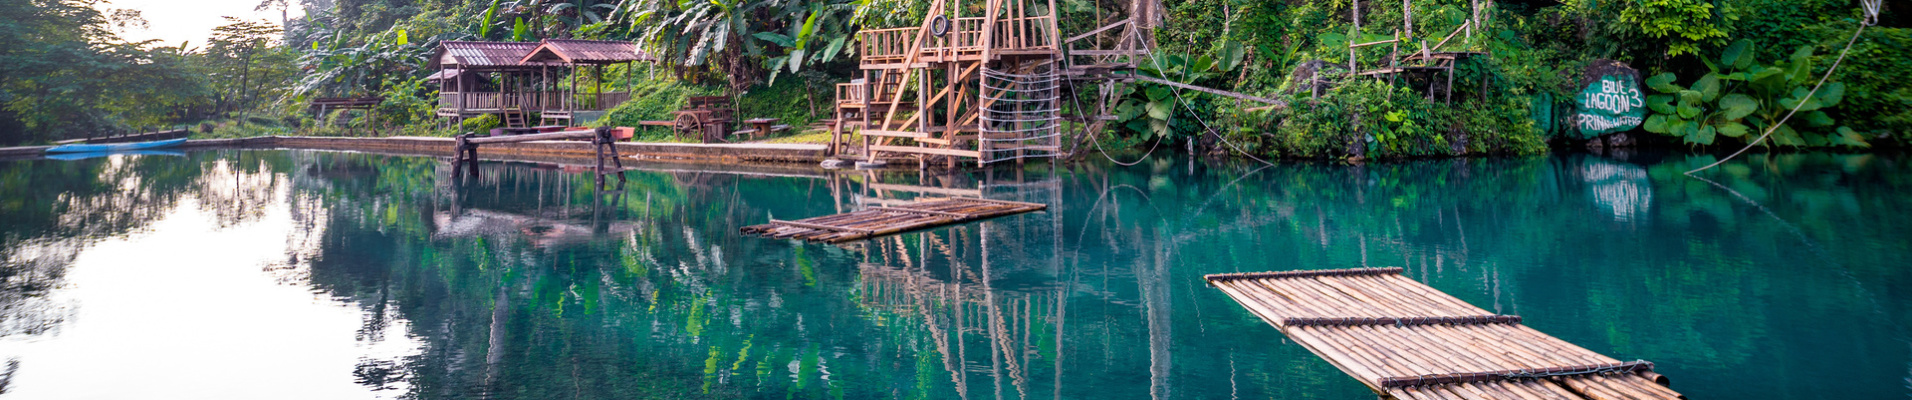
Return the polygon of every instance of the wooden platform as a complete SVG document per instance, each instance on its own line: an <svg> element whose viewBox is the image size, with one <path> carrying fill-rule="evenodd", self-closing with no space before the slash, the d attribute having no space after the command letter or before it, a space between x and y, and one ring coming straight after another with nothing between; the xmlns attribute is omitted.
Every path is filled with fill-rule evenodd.
<svg viewBox="0 0 1912 400"><path fill-rule="evenodd" d="M742 233L775 238L794 238L818 242L837 243L915 230L1046 209L1044 204L974 198L942 198L921 201L893 207L869 207L859 211L793 221L773 220L767 224L748 226L741 229Z"/></svg>
<svg viewBox="0 0 1912 400"><path fill-rule="evenodd" d="M1495 315L1403 276L1400 268L1357 269L1221 274L1205 276L1207 281L1294 340L1388 399L1597 399L1684 399L1664 385L1664 377L1652 372L1653 364L1645 361L1621 362L1523 326L1519 316Z"/></svg>

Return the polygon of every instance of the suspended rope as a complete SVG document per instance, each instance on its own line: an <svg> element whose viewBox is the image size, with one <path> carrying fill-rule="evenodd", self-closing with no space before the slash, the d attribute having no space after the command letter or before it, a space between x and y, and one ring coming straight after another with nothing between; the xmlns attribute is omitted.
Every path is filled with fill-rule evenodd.
<svg viewBox="0 0 1912 400"><path fill-rule="evenodd" d="M1054 124L1045 124L1047 125L1030 128L1018 128L999 130L991 130L987 133L1014 133L1029 132L1058 127ZM999 140L1025 140L1028 138L1010 138L1008 139L996 139ZM1029 121L1033 123L1037 121Z"/></svg>
<svg viewBox="0 0 1912 400"><path fill-rule="evenodd" d="M1055 78L1062 75L1054 72L1042 72L1027 74L1018 74L991 69L984 69L981 74L986 77L1008 77L1021 79L1036 78L1034 79Z"/></svg>
<svg viewBox="0 0 1912 400"><path fill-rule="evenodd" d="M1691 170L1684 173L1689 175L1721 165L1737 157L1763 142L1775 132L1778 127L1782 126L1800 110L1823 86L1836 71L1867 27L1874 25L1878 22L1878 14L1882 0L1862 0L1865 16L1863 20L1859 22L1859 26L1837 58L1818 82L1782 119L1772 125L1758 138L1741 149L1722 159L1706 166Z"/></svg>
<svg viewBox="0 0 1912 400"><path fill-rule="evenodd" d="M1275 165L1271 162L1257 157L1252 154L1243 150L1236 146L1204 120L1181 94L1180 89L1171 85L1171 91L1183 107L1191 112L1192 116L1209 132L1213 132L1218 139L1225 145L1246 157L1264 164ZM1138 40L1150 60L1159 72L1163 69L1159 59L1155 56L1155 52L1147 40Z"/></svg>
<svg viewBox="0 0 1912 400"><path fill-rule="evenodd" d="M1084 132L1090 137L1092 144L1100 155L1112 163L1125 167L1133 166L1147 160L1162 142L1162 138L1158 135L1148 151L1147 151L1139 158L1132 162L1123 162L1112 157L1100 144L1097 132ZM1079 112L1086 111L1081 102L1075 90L1069 91L1071 99ZM1104 104L1108 103L1111 99L1104 99Z"/></svg>
<svg viewBox="0 0 1912 400"><path fill-rule="evenodd" d="M1051 86L1040 88L1009 88L993 86L985 82L979 85L986 89L996 90L1001 92L1014 93L1036 93L1052 91L1060 88L1060 85ZM985 98L989 98L987 95Z"/></svg>

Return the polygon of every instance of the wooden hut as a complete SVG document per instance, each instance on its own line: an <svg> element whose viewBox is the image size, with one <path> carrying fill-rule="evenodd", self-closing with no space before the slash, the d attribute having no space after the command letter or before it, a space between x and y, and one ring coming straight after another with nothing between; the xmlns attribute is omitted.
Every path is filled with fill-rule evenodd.
<svg viewBox="0 0 1912 400"><path fill-rule="evenodd" d="M568 86L562 85L553 89L558 95L554 103L547 103L541 111L541 118L551 120L573 120L576 113L609 110L629 100L631 92L604 92L604 66L619 64L626 64L624 79L628 89L636 61L655 62L656 58L638 49L636 44L631 42L560 39L546 39L520 60L520 64L544 66L548 76L555 79L559 77L550 73L557 72L569 77ZM585 71L589 71L591 86L588 91L581 91L580 82L586 79Z"/></svg>
<svg viewBox="0 0 1912 400"><path fill-rule="evenodd" d="M635 44L627 42L552 39L539 42L479 42L443 41L431 60L430 67L439 71L428 78L439 83L440 97L436 115L454 120L493 114L501 115L507 126L521 125L533 113L546 120L570 121L577 113L607 110L629 99L629 93L607 93L602 90L602 66L656 60L636 49ZM595 75L593 90L581 93L578 78L567 81L565 77L577 77L586 66Z"/></svg>

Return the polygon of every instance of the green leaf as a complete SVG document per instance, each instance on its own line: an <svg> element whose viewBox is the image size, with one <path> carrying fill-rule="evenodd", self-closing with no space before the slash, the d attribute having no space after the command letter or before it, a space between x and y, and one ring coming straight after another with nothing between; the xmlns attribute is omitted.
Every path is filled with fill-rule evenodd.
<svg viewBox="0 0 1912 400"><path fill-rule="evenodd" d="M1735 93L1724 96L1721 98L1718 104L1722 109L1723 114L1722 117L1726 120L1740 120L1752 114L1757 111L1759 107L1758 102L1748 95Z"/></svg>
<svg viewBox="0 0 1912 400"><path fill-rule="evenodd" d="M1670 134L1671 132L1667 124L1668 116L1663 114L1654 114L1646 119L1642 128L1649 132L1661 134Z"/></svg>
<svg viewBox="0 0 1912 400"><path fill-rule="evenodd" d="M1174 95L1169 88L1162 86L1151 86L1146 89L1145 94L1152 102L1164 102L1170 99Z"/></svg>
<svg viewBox="0 0 1912 400"><path fill-rule="evenodd" d="M1807 97L1809 90L1803 87L1798 87L1793 90L1792 94L1779 100L1779 104L1783 107L1789 109L1796 109L1799 111L1813 111L1824 107L1815 97Z"/></svg>
<svg viewBox="0 0 1912 400"><path fill-rule="evenodd" d="M1160 101L1147 103L1146 108L1148 114L1152 119L1159 120L1167 120L1172 114L1172 103Z"/></svg>
<svg viewBox="0 0 1912 400"><path fill-rule="evenodd" d="M1810 147L1822 147L1826 146L1831 142L1825 137L1826 136L1816 132L1801 132L1802 137Z"/></svg>
<svg viewBox="0 0 1912 400"><path fill-rule="evenodd" d="M1792 54L1792 59L1788 73L1788 80L1796 85L1805 83L1811 77L1812 67L1811 57L1813 52L1811 46L1802 46Z"/></svg>
<svg viewBox="0 0 1912 400"><path fill-rule="evenodd" d="M1801 146L1806 144L1805 140L1798 135L1797 131L1786 125L1778 125L1771 136L1774 143L1787 146Z"/></svg>
<svg viewBox="0 0 1912 400"><path fill-rule="evenodd" d="M1685 136L1687 133L1686 129L1688 125L1688 122L1675 116L1666 116L1665 128L1671 135L1676 137Z"/></svg>
<svg viewBox="0 0 1912 400"><path fill-rule="evenodd" d="M1685 89L1672 83L1678 78L1675 74L1669 72L1649 77L1646 81L1648 87L1663 93L1676 93Z"/></svg>
<svg viewBox="0 0 1912 400"><path fill-rule="evenodd" d="M1715 129L1712 125L1708 125L1695 129L1689 128L1692 134L1685 137L1687 142L1702 145L1711 145L1715 140Z"/></svg>
<svg viewBox="0 0 1912 400"><path fill-rule="evenodd" d="M1725 136L1738 138L1750 133L1750 127L1742 123L1736 122L1725 122L1715 126L1717 133Z"/></svg>
<svg viewBox="0 0 1912 400"><path fill-rule="evenodd" d="M1727 66L1734 69L1742 69L1746 67L1741 64L1743 58L1750 62L1750 51L1752 43L1749 39L1742 39L1731 44L1723 51L1720 59L1719 64L1723 66Z"/></svg>
<svg viewBox="0 0 1912 400"><path fill-rule="evenodd" d="M480 31L479 35L481 39L489 37L489 33L492 26L494 18L502 0L492 0L491 4L486 10L483 16L480 26Z"/></svg>
<svg viewBox="0 0 1912 400"><path fill-rule="evenodd" d="M753 36L761 40L771 42L784 47L794 47L795 43L793 39L786 35L770 32L759 32L753 35Z"/></svg>
<svg viewBox="0 0 1912 400"><path fill-rule="evenodd" d="M1703 111L1700 92L1689 90L1679 92L1680 100L1677 110L1680 117L1684 119L1697 119Z"/></svg>
<svg viewBox="0 0 1912 400"><path fill-rule="evenodd" d="M1701 135L1701 124L1697 123L1683 123L1680 128L1683 133L1682 137L1686 137L1689 142L1695 142L1698 140L1697 136ZM1712 140L1712 134L1710 130L1707 130L1705 141L1706 142L1701 144L1709 144Z"/></svg>
<svg viewBox="0 0 1912 400"><path fill-rule="evenodd" d="M1646 103L1649 109L1660 114L1674 114L1678 111L1672 103L1678 97L1668 94L1656 94L1647 96Z"/></svg>
<svg viewBox="0 0 1912 400"><path fill-rule="evenodd" d="M1778 92L1786 86L1786 81L1784 75L1785 70L1777 67L1766 67L1750 74L1746 80L1757 86L1759 90L1770 93Z"/></svg>
<svg viewBox="0 0 1912 400"><path fill-rule="evenodd" d="M826 48L822 56L822 61L827 62L834 60L839 53L844 47L849 36L845 35L846 36L840 36L831 41L829 45Z"/></svg>
<svg viewBox="0 0 1912 400"><path fill-rule="evenodd" d="M1870 147L1870 143L1866 142L1864 137L1855 131L1847 127L1839 127L1831 139L1832 143L1835 144L1853 147Z"/></svg>
<svg viewBox="0 0 1912 400"><path fill-rule="evenodd" d="M1803 117L1807 127L1819 128L1834 126L1837 122L1824 111L1812 111L1805 114Z"/></svg>
<svg viewBox="0 0 1912 400"><path fill-rule="evenodd" d="M1707 74L1693 84L1693 90L1701 93L1700 101L1706 103L1710 103L1714 101L1718 98L1721 87L1720 81L1718 76L1714 74Z"/></svg>
<svg viewBox="0 0 1912 400"><path fill-rule="evenodd" d="M1845 89L1844 83L1840 82L1833 82L1827 84L1816 92L1814 96L1818 101L1822 107L1832 107L1837 105L1842 102Z"/></svg>
<svg viewBox="0 0 1912 400"><path fill-rule="evenodd" d="M1231 40L1225 42L1219 52L1219 56L1218 65L1221 71L1232 71L1240 65L1246 55L1246 50L1242 43Z"/></svg>

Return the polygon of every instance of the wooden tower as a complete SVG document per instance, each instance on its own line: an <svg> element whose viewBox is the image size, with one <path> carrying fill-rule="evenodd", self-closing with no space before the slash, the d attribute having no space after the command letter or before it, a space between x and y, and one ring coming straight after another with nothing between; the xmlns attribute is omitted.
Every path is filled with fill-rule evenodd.
<svg viewBox="0 0 1912 400"><path fill-rule="evenodd" d="M865 30L858 32L861 78L838 87L836 114L840 126L863 134L863 157L873 161L886 154L915 154L923 166L933 159L943 159L953 168L961 160L974 160L978 165L1035 158L1054 158L1062 153L1063 120L1098 121L1103 117L1064 117L1065 101L1082 103L1068 92L1077 80L1116 80L1111 71L1132 69L1149 36L1147 31L1160 23L1160 0L1135 0L1127 6L1130 15L1080 35L1065 38L1060 31L1055 0L934 0L921 23L913 27ZM838 135L833 148L843 149L844 136Z"/></svg>

